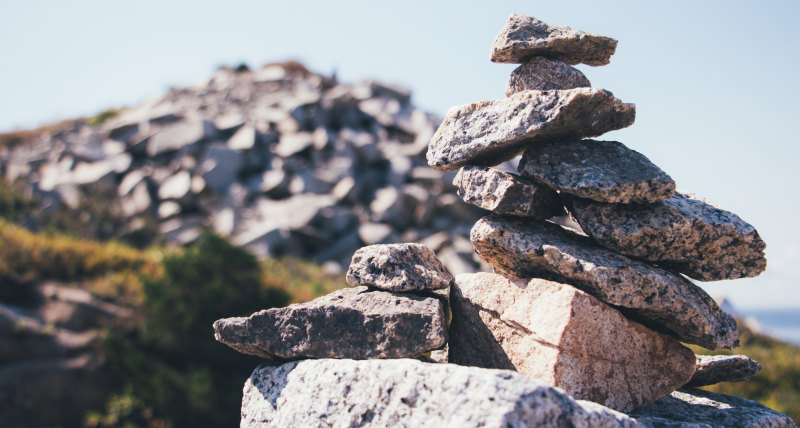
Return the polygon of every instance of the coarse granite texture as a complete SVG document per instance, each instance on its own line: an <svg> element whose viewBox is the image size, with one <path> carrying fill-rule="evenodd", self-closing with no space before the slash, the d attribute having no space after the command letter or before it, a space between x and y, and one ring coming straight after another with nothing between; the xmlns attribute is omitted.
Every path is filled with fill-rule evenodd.
<svg viewBox="0 0 800 428"><path fill-rule="evenodd" d="M652 203L671 197L675 191L675 183L672 178L641 154L616 141L573 140L569 141L549 141L529 146L521 158L518 169L519 174L537 182L543 183L563 193L602 202L619 203Z"/></svg>
<svg viewBox="0 0 800 428"><path fill-rule="evenodd" d="M722 382L741 382L749 380L752 376L758 373L762 368L759 363L744 355L696 355L696 370L694 375L686 386L697 387L711 385Z"/></svg>
<svg viewBox="0 0 800 428"><path fill-rule="evenodd" d="M624 256L601 247L586 237L550 222L522 220L490 214L479 220L472 228L470 238L479 257L501 273L524 278L538 277L549 278L578 287L602 301L617 308L629 317L659 331L667 333L682 341L699 345L709 349L722 348L731 349L738 345L739 337L735 319L723 311L705 291L681 276L660 268Z"/></svg>
<svg viewBox="0 0 800 428"><path fill-rule="evenodd" d="M428 165L440 171L452 171L467 165L493 166L516 157L529 145L548 140L565 140L598 136L610 131L630 126L635 121L635 105L625 104L608 91L596 88L576 88L563 90L545 91L524 91L502 99L478 102L451 108L429 143L427 154Z"/></svg>
<svg viewBox="0 0 800 428"><path fill-rule="evenodd" d="M556 192L548 187L525 179L513 174L505 172L489 167L469 166L461 169L453 180L453 184L457 189L457 193L466 202L495 213L540 219L545 219L564 213L563 205L560 198Z"/></svg>
<svg viewBox="0 0 800 428"><path fill-rule="evenodd" d="M354 253L346 277L347 283L351 286L367 286L390 291L401 292L431 290L446 288L452 284L453 277L431 249L425 245L414 243L401 243L399 244L378 244L362 247Z"/></svg>
<svg viewBox="0 0 800 428"><path fill-rule="evenodd" d="M570 89L584 87L591 87L591 83L585 75L579 70L563 62L542 57L534 57L514 70L511 74L505 92L506 96L510 96L516 93L528 90L547 90Z"/></svg>

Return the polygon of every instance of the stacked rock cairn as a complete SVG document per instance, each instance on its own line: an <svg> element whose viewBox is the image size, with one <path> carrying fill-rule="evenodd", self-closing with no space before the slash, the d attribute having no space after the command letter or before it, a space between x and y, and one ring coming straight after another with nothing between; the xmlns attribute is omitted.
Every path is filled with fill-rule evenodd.
<svg viewBox="0 0 800 428"><path fill-rule="evenodd" d="M496 272L451 275L428 246L412 243L371 245L356 251L346 277L349 287L306 303L260 311L248 317L220 319L214 325L216 339L238 351L267 359L244 384L241 427L292 426L628 426L797 426L787 416L749 400L685 388L750 378L761 366L746 356L700 357L680 343L685 342L711 349L736 347L739 339L736 321L685 276L706 281L756 276L765 269L764 244L754 228L735 215L691 194L676 192L673 180L641 154L618 142L585 140L633 124L636 108L617 99L609 91L593 88L574 64L605 65L615 50L617 41L513 13L493 44L491 61L522 64L511 74L505 98L452 108L429 144L428 164L439 171L459 171L454 181L463 200L492 212L474 225L470 238L477 254ZM493 168L522 154L516 174ZM556 223L567 207L573 227Z"/></svg>

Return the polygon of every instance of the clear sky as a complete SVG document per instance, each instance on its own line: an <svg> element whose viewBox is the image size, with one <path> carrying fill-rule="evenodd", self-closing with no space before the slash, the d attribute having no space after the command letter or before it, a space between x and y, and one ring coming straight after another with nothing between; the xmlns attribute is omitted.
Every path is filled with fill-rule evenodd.
<svg viewBox="0 0 800 428"><path fill-rule="evenodd" d="M175 85L189 85L209 76L218 65L299 59L314 71L328 74L335 70L341 80L354 81L369 76L411 87L417 105L442 115L450 106L503 96L504 85L514 66L493 64L488 60L491 42L511 12L534 16L548 22L614 37L620 42L609 66L580 67L595 86L607 89L623 100L638 105L635 125L602 138L618 140L646 155L675 179L679 189L692 191L732 211L755 226L767 243L768 270L758 278L702 284L712 293L726 293L739 308L800 307L800 233L797 228L800 139L794 128L800 121L798 1L494 1L291 1L80 1L2 1L0 11L0 130L34 126L62 118L92 115L106 108L134 105Z"/></svg>

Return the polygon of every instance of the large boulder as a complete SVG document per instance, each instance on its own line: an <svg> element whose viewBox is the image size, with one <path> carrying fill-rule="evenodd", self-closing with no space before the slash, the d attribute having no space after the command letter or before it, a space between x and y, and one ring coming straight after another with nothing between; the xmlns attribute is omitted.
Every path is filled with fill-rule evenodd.
<svg viewBox="0 0 800 428"><path fill-rule="evenodd" d="M625 415L589 402L576 401L562 391L510 371L492 370L446 364L426 363L410 359L359 361L322 359L287 363L279 366L259 366L244 385L241 428L324 426L356 427L430 427L445 426L501 428L519 428L537 426L572 427L636 427L636 423Z"/></svg>
<svg viewBox="0 0 800 428"><path fill-rule="evenodd" d="M591 294L600 300L619 309L626 315L650 327L669 334L682 341L697 344L710 349L736 347L739 339L735 318L721 310L707 293L687 279L666 270L623 256L598 245L586 237L550 222L525 221L493 215L480 219L473 227L470 237L478 256L500 272L519 277L544 277L566 282Z"/></svg>
<svg viewBox="0 0 800 428"><path fill-rule="evenodd" d="M572 286L542 279L519 280L488 273L458 275L451 297L453 316L449 346L449 362L458 364L492 368L514 369L525 375L563 389L573 397L593 401L620 411L629 411L648 404L684 385L691 377L695 368L694 354L673 338L656 332L626 318L616 310Z"/></svg>

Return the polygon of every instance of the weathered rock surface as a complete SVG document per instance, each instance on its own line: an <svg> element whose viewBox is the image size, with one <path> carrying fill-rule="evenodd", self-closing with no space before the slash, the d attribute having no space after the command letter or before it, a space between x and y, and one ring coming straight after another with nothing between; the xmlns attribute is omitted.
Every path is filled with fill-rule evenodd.
<svg viewBox="0 0 800 428"><path fill-rule="evenodd" d="M458 194L466 202L495 213L540 219L545 219L563 213L563 205L557 193L548 187L529 181L514 174L507 173L490 167L469 166L461 169L454 179L453 184L457 189Z"/></svg>
<svg viewBox="0 0 800 428"><path fill-rule="evenodd" d="M764 252L766 245L754 227L734 214L690 193L676 192L672 197L654 204L636 205L605 204L579 199L571 200L571 211L583 230L602 245L625 255L654 262L665 267L676 270L698 280L708 281L758 276L767 267Z"/></svg>
<svg viewBox="0 0 800 428"><path fill-rule="evenodd" d="M561 192L602 202L625 203L646 203L655 202L671 197L675 191L675 184L671 177L651 162L643 155L616 141L573 140L571 141L550 141L532 145L524 152L518 168L520 175L545 184Z"/></svg>
<svg viewBox="0 0 800 428"><path fill-rule="evenodd" d="M241 428L318 426L413 427L429 427L446 426L499 428L540 426L579 427L633 427L637 424L625 415L592 403L573 400L562 391L513 372L443 364L427 363L410 360L363 361L341 360L311 360L287 363L280 366L259 366L244 385Z"/></svg>
<svg viewBox="0 0 800 428"><path fill-rule="evenodd" d="M761 370L761 364L744 355L696 355L696 369L695 373L687 386L696 387L711 385L722 382L738 382L747 381Z"/></svg>
<svg viewBox="0 0 800 428"><path fill-rule="evenodd" d="M458 274L451 298L451 305L454 312L449 348L449 362L491 368L509 368L548 384L562 388L573 397L597 402L618 411L629 411L648 404L684 385L692 377L695 361L694 354L673 338L656 332L626 318L616 310L572 286L538 278L527 280L509 279L496 273ZM497 344L486 349L482 345L493 342Z"/></svg>
<svg viewBox="0 0 800 428"><path fill-rule="evenodd" d="M452 171L466 165L492 166L511 159L521 153L528 146L545 140L561 140L597 136L609 131L631 126L635 118L635 105L623 103L606 90L594 88L576 88L566 90L521 92L504 99L478 102L451 108L430 142L427 154L428 165L440 171Z"/></svg>
<svg viewBox="0 0 800 428"><path fill-rule="evenodd" d="M588 33L565 26L557 26L549 25L535 18L514 13L510 15L504 27L496 37L492 47L491 61L501 63L523 63L537 56L541 56L562 61L568 64L577 64L582 63L593 66L608 65L610 56L614 54L617 44L617 40L604 36Z"/></svg>
<svg viewBox="0 0 800 428"><path fill-rule="evenodd" d="M681 276L640 261L633 260L599 246L586 237L549 222L522 221L495 215L490 215L479 220L472 229L470 237L478 256L500 272L517 277L544 277L567 283L586 291L600 300L621 310L625 315L650 327L669 334L684 342L697 344L710 349L721 348L732 348L738 345L738 332L735 319L721 310L708 294Z"/></svg>
<svg viewBox="0 0 800 428"><path fill-rule="evenodd" d="M513 70L505 89L506 96L510 96L516 93L529 90L553 90L578 88L591 86L590 82L581 71L563 62L542 57L535 57Z"/></svg>
<svg viewBox="0 0 800 428"><path fill-rule="evenodd" d="M358 359L414 357L432 350L441 348L447 343L447 329L445 311L441 300L435 297L380 291L370 291L366 286L342 289L309 302L260 311L248 317L220 319L214 323L215 339L242 353L254 355L275 361L281 361L312 358L349 358Z"/></svg>
<svg viewBox="0 0 800 428"><path fill-rule="evenodd" d="M449 287L454 279L431 249L424 244L404 243L402 244L380 244L363 247L356 251L346 276L347 283L351 286L367 286L395 292L419 291L440 289Z"/></svg>
<svg viewBox="0 0 800 428"><path fill-rule="evenodd" d="M696 389L680 389L646 407L635 411L630 414L641 426L652 427L758 427L791 428L798 427L796 423L786 415L771 409L757 402L737 397L714 393Z"/></svg>

